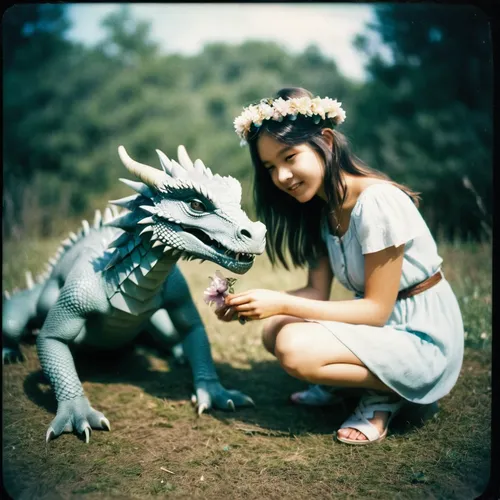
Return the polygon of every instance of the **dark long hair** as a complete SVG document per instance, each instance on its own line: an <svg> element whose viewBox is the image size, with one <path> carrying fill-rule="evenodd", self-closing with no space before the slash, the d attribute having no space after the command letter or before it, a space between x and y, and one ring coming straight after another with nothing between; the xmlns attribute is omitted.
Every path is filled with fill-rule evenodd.
<svg viewBox="0 0 500 500"><path fill-rule="evenodd" d="M343 204L347 195L347 188L342 178L342 172L356 176L373 177L390 181L409 195L418 207L418 194L405 187L390 180L388 176L367 166L351 152L346 137L334 128L334 122L328 118L316 124L312 119L299 114L294 121L285 119L281 122L265 119L259 128L252 125L247 138L255 173L253 197L258 218L266 224L267 232L266 251L273 265L279 260L285 268L289 270L286 253L287 249L294 267L303 267L313 264L320 256L325 254L325 245L321 237L321 220L325 213L331 213ZM258 153L257 144L258 137L264 132L283 144L294 146L301 144L308 144L320 155L325 165L324 187L327 199L326 203L317 196L305 203L301 203L275 186L268 172L264 167ZM312 94L304 88L293 87L281 89L274 97L286 99L307 96L313 98ZM320 132L325 128L333 129L334 140L332 148Z"/></svg>

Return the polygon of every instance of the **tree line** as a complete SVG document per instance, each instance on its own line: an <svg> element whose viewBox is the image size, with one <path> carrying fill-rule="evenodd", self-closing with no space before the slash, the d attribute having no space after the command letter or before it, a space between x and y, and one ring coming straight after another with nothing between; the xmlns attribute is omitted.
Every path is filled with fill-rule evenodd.
<svg viewBox="0 0 500 500"><path fill-rule="evenodd" d="M240 147L232 123L243 107L286 86L304 86L318 95L340 99L349 117L341 128L350 140L354 153L371 166L422 193L421 209L432 230L445 239L480 239L490 234L492 206L492 71L490 34L487 19L479 10L469 6L410 5L382 4L376 7L376 22L356 38L356 48L367 57L368 80L362 84L343 77L334 62L313 45L298 54L292 54L277 43L250 41L237 45L210 43L197 55L162 54L151 36L149 24L134 19L128 6L123 4L102 21L107 35L100 43L90 48L67 40L67 7L61 4L17 4L7 10L3 19L3 181L3 237L24 238L56 235L68 230L68 220L89 215L94 208L103 208L106 200L130 194L117 178L126 175L117 155L117 146L122 143L136 160L158 167L156 148L175 158L177 145L184 144L192 157L200 158L214 171L235 176L243 183L244 207L253 214L251 191L252 173L248 152ZM372 43L374 33L391 49L391 59L385 59Z"/></svg>

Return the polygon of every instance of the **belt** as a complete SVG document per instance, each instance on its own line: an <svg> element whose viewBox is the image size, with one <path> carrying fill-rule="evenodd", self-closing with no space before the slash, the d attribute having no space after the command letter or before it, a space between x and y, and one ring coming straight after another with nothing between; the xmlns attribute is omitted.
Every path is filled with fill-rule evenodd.
<svg viewBox="0 0 500 500"><path fill-rule="evenodd" d="M399 292L397 296L397 300L405 299L420 293L432 287L438 283L443 279L443 275L440 270L433 275L425 280Z"/></svg>

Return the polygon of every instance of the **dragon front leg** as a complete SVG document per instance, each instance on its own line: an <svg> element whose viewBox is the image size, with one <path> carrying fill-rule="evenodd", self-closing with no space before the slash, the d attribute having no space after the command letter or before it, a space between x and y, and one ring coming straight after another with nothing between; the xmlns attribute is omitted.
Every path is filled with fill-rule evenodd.
<svg viewBox="0 0 500 500"><path fill-rule="evenodd" d="M187 362L182 344L182 340L179 335L167 311L162 308L155 312L149 320L146 329L155 343L166 351L172 354L176 362L181 365L185 364Z"/></svg>
<svg viewBox="0 0 500 500"><path fill-rule="evenodd" d="M176 265L163 290L164 306L168 313L177 332L184 338L183 343L184 352L192 369L195 393L192 398L199 414L212 408L234 411L237 407L254 406L253 399L237 390L227 390L221 385L214 366L210 345L203 323L190 294L188 286L181 272Z"/></svg>
<svg viewBox="0 0 500 500"><path fill-rule="evenodd" d="M105 416L91 407L77 374L69 345L75 339L85 326L85 317L92 312L90 293L85 284L73 282L73 286L64 287L56 304L50 311L43 327L37 339L37 348L40 361L44 373L50 381L58 402L57 414L51 423L46 434L46 442L65 432L76 432L84 436L86 442L89 442L91 430L96 429L110 430L110 424Z"/></svg>

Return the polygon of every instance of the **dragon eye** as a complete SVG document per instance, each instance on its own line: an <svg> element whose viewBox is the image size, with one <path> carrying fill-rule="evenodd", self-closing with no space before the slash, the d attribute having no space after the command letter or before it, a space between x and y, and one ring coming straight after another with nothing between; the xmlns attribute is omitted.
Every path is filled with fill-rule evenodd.
<svg viewBox="0 0 500 500"><path fill-rule="evenodd" d="M204 212L206 211L206 207L204 205L201 201L195 199L190 202L190 207L195 211L200 212Z"/></svg>

